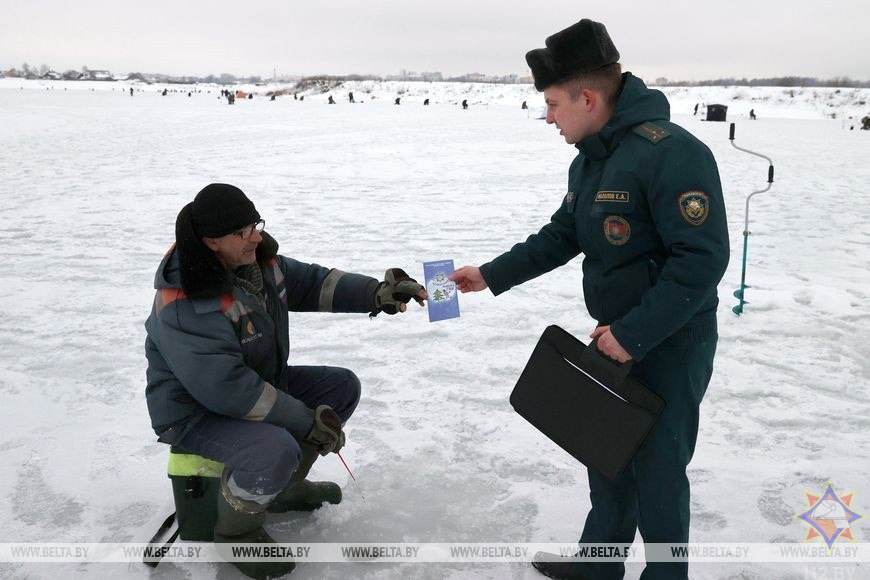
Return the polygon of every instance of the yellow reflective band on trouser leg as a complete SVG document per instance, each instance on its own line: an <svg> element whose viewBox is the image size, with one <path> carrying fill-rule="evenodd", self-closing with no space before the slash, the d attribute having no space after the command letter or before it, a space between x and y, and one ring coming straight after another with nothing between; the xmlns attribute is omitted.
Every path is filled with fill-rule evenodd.
<svg viewBox="0 0 870 580"><path fill-rule="evenodd" d="M195 454L177 453L170 453L168 464L168 476L195 476L219 478L224 468L224 464Z"/></svg>

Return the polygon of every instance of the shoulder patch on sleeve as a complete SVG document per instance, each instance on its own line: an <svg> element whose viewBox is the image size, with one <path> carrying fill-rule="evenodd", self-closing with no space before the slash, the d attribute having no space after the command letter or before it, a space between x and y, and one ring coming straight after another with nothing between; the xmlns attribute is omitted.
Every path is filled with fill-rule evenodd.
<svg viewBox="0 0 870 580"><path fill-rule="evenodd" d="M646 122L633 128L633 132L655 144L670 136L669 132L663 128L651 122Z"/></svg>
<svg viewBox="0 0 870 580"><path fill-rule="evenodd" d="M705 222L709 214L709 201L708 196L705 192L699 191L690 191L682 193L678 197L678 203L681 214L684 220L689 224L693 226L700 226Z"/></svg>

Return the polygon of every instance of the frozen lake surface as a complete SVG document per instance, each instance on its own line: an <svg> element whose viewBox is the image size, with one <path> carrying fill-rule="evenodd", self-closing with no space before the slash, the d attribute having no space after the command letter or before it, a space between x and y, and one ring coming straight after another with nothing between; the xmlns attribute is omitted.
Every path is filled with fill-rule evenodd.
<svg viewBox="0 0 870 580"><path fill-rule="evenodd" d="M545 224L564 196L573 148L565 145L556 130L518 108L522 93L463 111L454 104L454 86L427 108L412 100L397 108L386 97L355 105L326 106L322 96L271 101L260 96L228 106L213 93L159 95L151 86L131 97L119 91L0 86L0 296L0 462L0 542L145 542L172 508L164 445L155 442L144 401L144 321L151 307L153 272L173 240L175 215L207 182L235 183L252 198L286 256L376 276L397 265L422 280L422 262L453 258L457 265L486 262ZM673 117L709 145L718 159L729 216L732 250L731 264L720 286L720 339L714 376L704 401L697 448L691 469L693 542L800 542L808 529L795 515L807 509L804 491L821 492L829 481L838 491L855 491L855 536L864 542L870 533L870 134L843 130L841 120L809 119L784 109L751 123L738 116L737 143L773 157L778 175L773 190L753 201L746 313L739 319L729 311L740 279L744 196L766 184L767 164L730 147L727 126L679 114ZM579 259L495 299L489 292L461 296L461 319L429 324L425 310L413 307L402 317L291 313L291 363L351 367L363 382L363 399L349 425L345 456L367 497L365 504L334 455L318 461L312 475L340 482L346 501L306 515L269 516L269 528L279 541L576 542L589 506L586 470L513 412L507 398L543 328L556 323L582 338L595 327L581 300ZM528 565L397 565L300 564L292 578L540 578ZM229 564L163 565L156 570L125 564L39 565L0 564L0 577L237 578ZM692 578L733 579L861 578L867 569L697 564ZM682 95L680 114L696 98Z"/></svg>

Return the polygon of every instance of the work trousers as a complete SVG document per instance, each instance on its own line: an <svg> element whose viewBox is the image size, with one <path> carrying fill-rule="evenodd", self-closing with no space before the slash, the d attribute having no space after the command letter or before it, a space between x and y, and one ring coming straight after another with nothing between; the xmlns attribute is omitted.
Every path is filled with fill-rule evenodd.
<svg viewBox="0 0 870 580"><path fill-rule="evenodd" d="M181 451L195 454L224 463L233 493L242 499L264 503L285 488L299 463L301 455L300 443L284 428L266 423L233 418L209 412L196 422L175 446ZM289 366L287 384L279 387L312 409L324 404L333 408L345 424L358 404L360 396L360 382L352 371L337 367L315 366Z"/></svg>
<svg viewBox="0 0 870 580"><path fill-rule="evenodd" d="M679 340L667 341L651 351L632 368L631 375L663 398L666 406L659 419L626 469L613 482L591 468L588 473L592 507L587 517L579 543L632 543L638 529L645 543L685 543L689 541L690 512L690 492L686 469L693 455L698 431L699 407L711 378L717 339L715 335L706 339ZM688 578L688 562L649 562L640 580L679 580ZM622 580L625 570L623 562L599 563L581 562L577 570L590 580Z"/></svg>

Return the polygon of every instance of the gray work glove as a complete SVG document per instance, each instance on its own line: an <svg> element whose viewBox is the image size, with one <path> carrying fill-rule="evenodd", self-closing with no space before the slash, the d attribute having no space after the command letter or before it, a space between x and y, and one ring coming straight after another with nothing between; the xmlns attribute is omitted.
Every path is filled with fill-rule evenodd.
<svg viewBox="0 0 870 580"><path fill-rule="evenodd" d="M412 298L422 306L428 297L425 288L412 278L403 270L399 268L390 268L385 273L385 279L377 286L375 298L375 309L370 316L376 316L378 312L382 311L390 315L405 311L406 305Z"/></svg>
<svg viewBox="0 0 870 580"><path fill-rule="evenodd" d="M345 436L342 430L341 419L333 409L327 405L320 405L315 410L314 424L304 440L316 446L320 454L324 456L332 452L338 453L344 445L345 441Z"/></svg>

